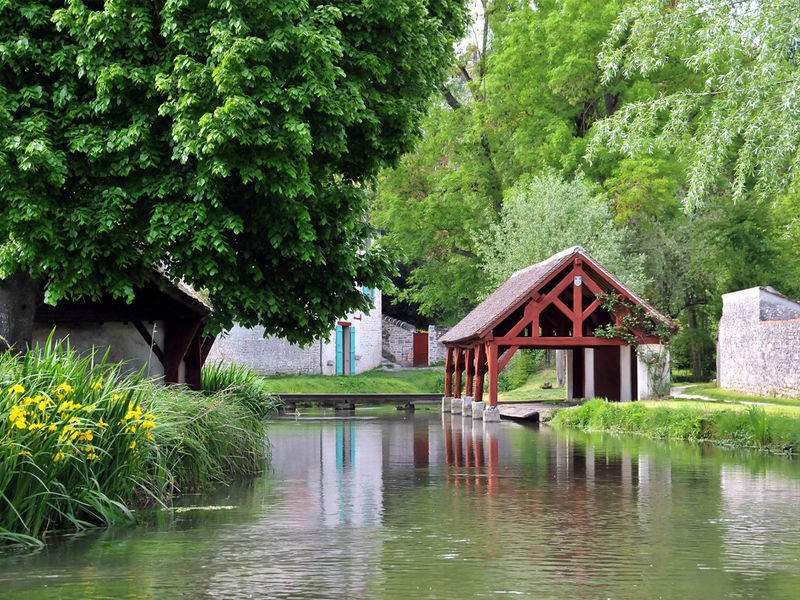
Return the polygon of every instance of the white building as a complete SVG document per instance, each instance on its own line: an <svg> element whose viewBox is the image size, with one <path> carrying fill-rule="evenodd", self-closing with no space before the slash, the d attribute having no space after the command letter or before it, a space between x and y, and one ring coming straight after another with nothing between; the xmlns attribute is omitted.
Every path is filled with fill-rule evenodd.
<svg viewBox="0 0 800 600"><path fill-rule="evenodd" d="M370 297L375 307L368 313L358 312L349 314L335 323L328 339L314 342L309 346L302 347L275 336L264 337L264 327L246 328L236 326L226 333L218 337L208 356L207 365L219 362L245 364L262 375L292 374L354 375L379 367L382 359L382 292L376 289L362 288L362 292Z"/></svg>

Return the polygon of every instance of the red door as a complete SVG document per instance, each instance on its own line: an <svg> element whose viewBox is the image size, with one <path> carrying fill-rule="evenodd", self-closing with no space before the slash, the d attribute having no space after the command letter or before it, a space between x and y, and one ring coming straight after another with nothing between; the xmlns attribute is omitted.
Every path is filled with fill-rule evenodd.
<svg viewBox="0 0 800 600"><path fill-rule="evenodd" d="M428 332L417 333L416 331L413 335L413 367L424 367L428 366Z"/></svg>

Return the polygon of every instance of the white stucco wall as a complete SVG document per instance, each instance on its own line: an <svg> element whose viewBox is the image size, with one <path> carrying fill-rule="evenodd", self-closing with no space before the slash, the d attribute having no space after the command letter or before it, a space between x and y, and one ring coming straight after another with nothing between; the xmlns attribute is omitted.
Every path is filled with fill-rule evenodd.
<svg viewBox="0 0 800 600"><path fill-rule="evenodd" d="M235 327L216 339L206 363L221 362L227 364L234 362L247 365L261 374L316 374L335 375L336 365L336 342L332 323L332 330L327 340L317 341L304 348L272 335L264 339L264 327L251 328ZM368 314L360 312L350 313L338 321L350 322L355 331L355 374L361 373L381 366L381 331L382 295L380 290L375 290L374 307Z"/></svg>
<svg viewBox="0 0 800 600"><path fill-rule="evenodd" d="M68 327L60 326L55 329L54 339L66 339L71 348L81 353L87 353L96 350L99 360L108 349L109 354L108 358L109 362L125 362L123 370L127 373L137 373L143 366L147 375L154 378L161 378L164 374L163 367L133 324L117 323L83 323ZM164 326L162 321L151 323L144 323L157 345L163 349L164 337ZM34 328L33 343L43 345L52 331L52 327L39 324Z"/></svg>

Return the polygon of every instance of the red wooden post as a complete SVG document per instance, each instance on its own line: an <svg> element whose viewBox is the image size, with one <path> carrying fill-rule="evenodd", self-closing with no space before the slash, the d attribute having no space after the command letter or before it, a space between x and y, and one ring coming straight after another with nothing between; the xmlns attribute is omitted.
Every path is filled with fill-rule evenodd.
<svg viewBox="0 0 800 600"><path fill-rule="evenodd" d="M473 397L475 402L481 402L483 397L483 391L484 375L486 371L484 365L486 353L484 344L482 344L477 347L475 354L474 366L475 376Z"/></svg>
<svg viewBox="0 0 800 600"><path fill-rule="evenodd" d="M444 396L448 398L452 396L452 389L453 357L453 350L455 349L451 346L447 346L445 366L445 383Z"/></svg>
<svg viewBox="0 0 800 600"><path fill-rule="evenodd" d="M498 399L498 346L493 342L488 342L487 347L488 377L488 384L489 388L488 392L489 398L489 406L496 407Z"/></svg>
<svg viewBox="0 0 800 600"><path fill-rule="evenodd" d="M473 397L474 366L474 349L469 347L466 351L466 356L465 367L466 373L465 396L469 397Z"/></svg>
<svg viewBox="0 0 800 600"><path fill-rule="evenodd" d="M164 381L168 383L179 383L179 376L180 366L192 341L201 325L200 321L182 320L175 319L166 322L165 329L165 340L163 352L164 356Z"/></svg>
<svg viewBox="0 0 800 600"><path fill-rule="evenodd" d="M454 398L461 399L462 383L463 361L463 349L456 347L455 350L455 377L453 395Z"/></svg>
<svg viewBox="0 0 800 600"><path fill-rule="evenodd" d="M573 287L573 300L572 315L573 337L583 337L583 321L582 314L583 310L582 303L582 291L583 273L582 260L577 257L573 272L574 276ZM580 277L581 285L578 285L578 277Z"/></svg>

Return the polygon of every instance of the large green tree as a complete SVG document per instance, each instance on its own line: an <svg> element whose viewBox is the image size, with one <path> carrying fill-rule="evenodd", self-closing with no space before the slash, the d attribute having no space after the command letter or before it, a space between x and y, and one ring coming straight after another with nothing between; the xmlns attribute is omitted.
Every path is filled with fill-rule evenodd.
<svg viewBox="0 0 800 600"><path fill-rule="evenodd" d="M370 244L365 184L381 166L391 165L411 145L431 92L438 87L464 23L464 2L457 0L204 0L0 0L0 279L0 332L11 344L30 336L30 309L43 291L48 301L105 294L130 298L154 267L209 293L216 327L228 327L234 319L245 325L263 324L267 331L299 342L327 333L332 320L351 309L368 307L355 284L382 285L390 265L386 252Z"/></svg>
<svg viewBox="0 0 800 600"><path fill-rule="evenodd" d="M423 138L414 153L404 158L397 169L384 173L377 191L373 218L388 233L386 242L404 252L412 269L403 297L416 302L424 315L446 321L458 320L475 301L475 272L482 265L476 254L473 234L500 220L503 195L523 176L552 171L569 180L581 171L594 183L609 181L610 199L632 212L640 201L620 191L647 187L647 203L658 206L676 193L672 180L674 161L664 152L651 159L645 172L616 152L598 152L590 163L584 158L596 124L626 104L653 94L657 86L686 69L669 65L650 81L644 78L605 80L596 59L625 2L612 1L600 5L589 0L547 0L537 3L496 0L483 3L475 41L467 46L429 117L423 123Z"/></svg>

